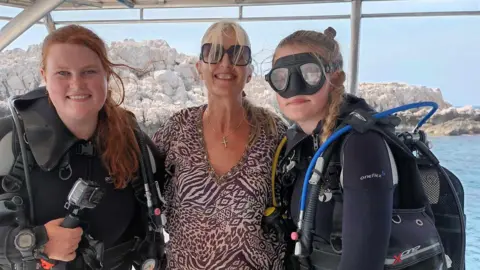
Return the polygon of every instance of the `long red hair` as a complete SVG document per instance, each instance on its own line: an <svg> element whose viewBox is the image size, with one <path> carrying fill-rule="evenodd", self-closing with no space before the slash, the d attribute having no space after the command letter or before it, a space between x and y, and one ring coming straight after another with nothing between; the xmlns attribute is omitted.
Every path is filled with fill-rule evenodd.
<svg viewBox="0 0 480 270"><path fill-rule="evenodd" d="M124 188L134 177L139 168L139 149L134 132L135 122L134 114L127 110L120 107L124 100L125 92L123 82L121 78L114 70L115 67L126 67L131 68L126 65L112 63L108 58L107 48L105 42L97 35L92 31L84 27L76 25L70 25L58 29L49 34L44 40L42 50L42 68L46 69L45 63L48 56L49 48L54 44L72 44L85 46L97 54L107 75L109 83L114 78L119 86L116 90L109 88L107 92L107 97L98 121L96 143L102 154L101 158L111 177L116 188ZM117 103L112 96L116 91L120 98Z"/></svg>

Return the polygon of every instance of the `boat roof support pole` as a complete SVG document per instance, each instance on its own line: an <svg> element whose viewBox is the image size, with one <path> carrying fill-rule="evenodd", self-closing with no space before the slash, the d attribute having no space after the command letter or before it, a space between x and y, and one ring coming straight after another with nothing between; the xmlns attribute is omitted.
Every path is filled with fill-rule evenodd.
<svg viewBox="0 0 480 270"><path fill-rule="evenodd" d="M14 18L7 23L0 31L0 52L21 35L34 24L44 17L50 12L64 2L64 0L41 0L36 2L30 6L26 8Z"/></svg>
<svg viewBox="0 0 480 270"><path fill-rule="evenodd" d="M348 92L355 95L357 91L358 85L359 56L360 34L360 29L362 14L362 0L352 0L352 7L350 20L351 22L351 34L350 53L349 68L348 77L349 75L348 83L349 87Z"/></svg>
<svg viewBox="0 0 480 270"><path fill-rule="evenodd" d="M56 30L55 22L54 21L51 15L51 13L48 13L44 18L45 25L48 31L48 33L50 33Z"/></svg>

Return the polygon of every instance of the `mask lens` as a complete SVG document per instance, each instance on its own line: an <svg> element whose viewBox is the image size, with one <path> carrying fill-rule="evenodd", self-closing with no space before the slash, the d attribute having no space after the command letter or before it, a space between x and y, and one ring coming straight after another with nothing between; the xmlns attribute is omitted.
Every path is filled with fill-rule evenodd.
<svg viewBox="0 0 480 270"><path fill-rule="evenodd" d="M204 63L215 64L219 62L220 62L224 54L223 47L219 46L212 46L212 44L208 43L207 43L202 46L202 55Z"/></svg>
<svg viewBox="0 0 480 270"><path fill-rule="evenodd" d="M289 72L287 68L279 68L272 70L272 71L270 75L270 80L272 84L276 91L284 91L287 85Z"/></svg>
<svg viewBox="0 0 480 270"><path fill-rule="evenodd" d="M314 86L319 84L323 75L321 67L317 64L312 63L303 64L300 68L303 78L309 85Z"/></svg>

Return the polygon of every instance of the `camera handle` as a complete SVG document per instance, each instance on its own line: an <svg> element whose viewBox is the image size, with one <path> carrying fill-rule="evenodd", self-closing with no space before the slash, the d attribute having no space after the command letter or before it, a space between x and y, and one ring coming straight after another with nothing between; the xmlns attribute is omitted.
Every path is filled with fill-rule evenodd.
<svg viewBox="0 0 480 270"><path fill-rule="evenodd" d="M65 218L61 224L61 227L68 228L75 228L79 226L80 222L79 215L78 216L80 209L78 208L74 208Z"/></svg>
<svg viewBox="0 0 480 270"><path fill-rule="evenodd" d="M66 228L75 228L79 226L80 222L80 211L85 207L90 208L94 208L98 202L92 204L91 202L86 206L82 203L75 200L79 200L87 198L91 198L93 190L95 190L88 186L93 183L89 181L85 181L80 178L74 185L68 197L65 207L69 212L60 226ZM61 270L65 270L67 263L63 262L55 261L46 261L42 260L42 264L45 269ZM103 251L102 242L96 242L99 248L94 248L97 252L96 257L91 260L92 264L100 265L99 266L101 269L101 261L95 262L95 258L97 260L103 258L103 252L98 255L98 251ZM89 244L94 243L89 240ZM100 197L104 196L102 192ZM70 201L70 198L73 198L73 201ZM89 195L82 196L86 194ZM94 267L93 265L90 266Z"/></svg>
<svg viewBox="0 0 480 270"><path fill-rule="evenodd" d="M68 214L68 215L64 220L61 225L61 227L68 228L76 228L80 223L80 219L76 216L71 215L73 214Z"/></svg>

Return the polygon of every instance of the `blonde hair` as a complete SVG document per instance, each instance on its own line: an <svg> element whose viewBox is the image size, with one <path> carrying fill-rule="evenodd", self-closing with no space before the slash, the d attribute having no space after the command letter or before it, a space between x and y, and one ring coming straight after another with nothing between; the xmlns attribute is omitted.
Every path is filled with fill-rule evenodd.
<svg viewBox="0 0 480 270"><path fill-rule="evenodd" d="M252 128L252 135L250 139L250 143L254 142L264 130L267 134L267 136L278 134L277 122L282 120L271 112L264 108L253 105L244 95L242 100L242 104L250 120L250 124ZM236 43L240 45L245 45L250 47L250 39L244 28L234 21L222 20L211 25L206 31L201 41L201 45L211 42L214 55L216 55L217 46L223 46L223 37L233 33L235 36ZM250 65L246 68L253 70Z"/></svg>
<svg viewBox="0 0 480 270"><path fill-rule="evenodd" d="M300 30L293 33L280 41L275 51L273 59L275 59L276 51L281 47L294 45L311 47L312 51L320 55L327 60L328 64L336 62L337 66L336 72L339 72L339 76L335 76L330 80L327 78L328 83L333 86L333 90L329 92L328 99L328 105L325 109L325 115L326 115L322 129L321 142L325 142L327 139L334 131L339 114L341 104L342 104L345 92L345 88L344 84L345 80L345 74L343 71L343 57L341 53L339 43L335 40L336 32L331 26L322 33L315 31Z"/></svg>
<svg viewBox="0 0 480 270"><path fill-rule="evenodd" d="M201 44L210 43L212 44L212 51L211 55L216 55L218 47L223 47L223 37L233 33L237 44L246 46L251 47L250 40L245 30L239 24L232 21L222 20L211 25L206 31L202 39ZM235 62L239 61L237 58ZM240 57L241 53L238 54Z"/></svg>

